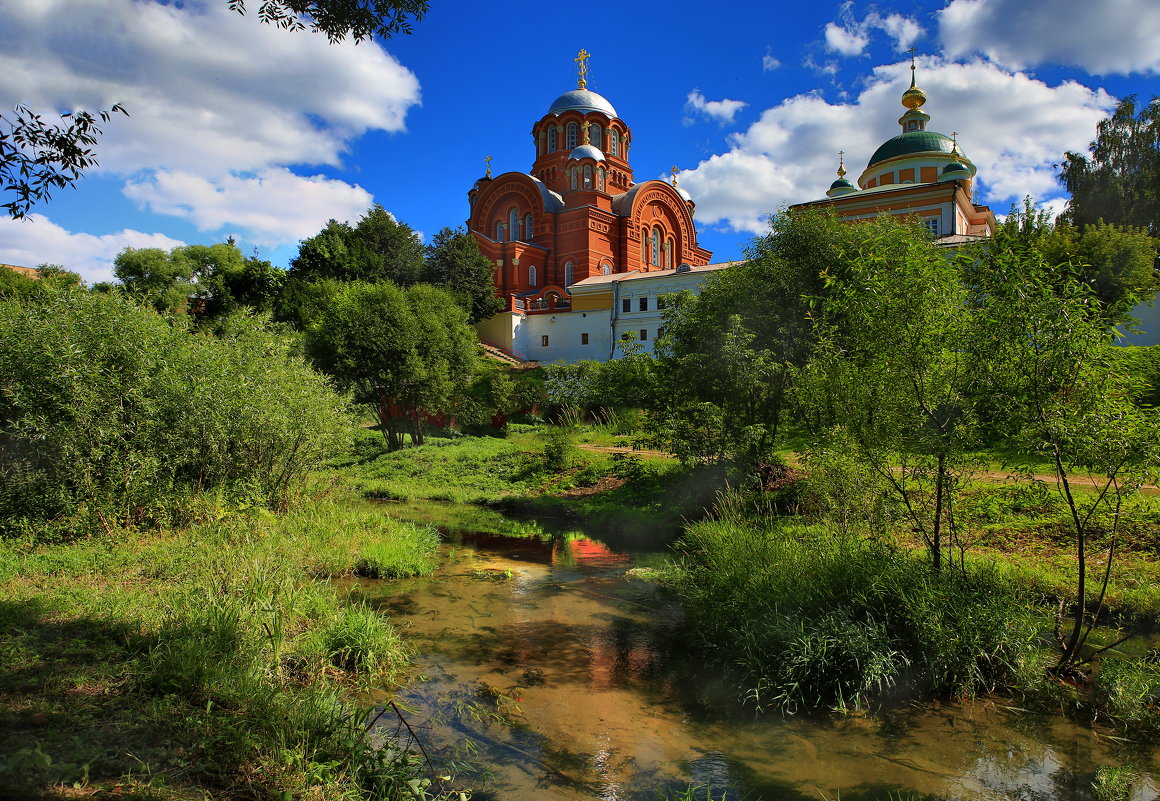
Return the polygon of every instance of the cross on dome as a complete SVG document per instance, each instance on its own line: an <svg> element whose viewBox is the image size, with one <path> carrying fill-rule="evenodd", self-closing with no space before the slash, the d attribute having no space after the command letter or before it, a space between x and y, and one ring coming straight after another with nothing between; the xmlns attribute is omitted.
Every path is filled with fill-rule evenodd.
<svg viewBox="0 0 1160 801"><path fill-rule="evenodd" d="M579 74L578 85L578 89L585 89L587 81L588 67L587 62L591 55L583 47L574 61L579 64L578 73Z"/></svg>

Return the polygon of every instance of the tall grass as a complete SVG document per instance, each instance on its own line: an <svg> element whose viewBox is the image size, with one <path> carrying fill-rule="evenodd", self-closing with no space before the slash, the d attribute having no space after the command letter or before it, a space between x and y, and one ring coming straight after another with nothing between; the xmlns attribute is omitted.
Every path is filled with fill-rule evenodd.
<svg viewBox="0 0 1160 801"><path fill-rule="evenodd" d="M789 711L823 707L847 710L878 699L924 695L965 696L992 689L1010 679L1030 652L1037 628L1017 588L994 571L980 568L934 573L925 559L876 539L838 536L826 527L777 520L751 521L733 517L690 525L678 546L684 555L674 577L701 645L740 669L747 678L747 696L757 704Z"/></svg>
<svg viewBox="0 0 1160 801"><path fill-rule="evenodd" d="M370 505L323 503L279 516L256 512L194 527L178 534L122 533L59 545L10 540L0 544L0 650L7 656L0 668L0 693L37 713L0 734L0 752L17 756L0 761L0 791L29 795L51 783L89 783L90 790L143 784L154 798L219 796L369 799L410 797L407 782L417 777L411 757L402 751L375 748L364 729L368 714L348 701L352 688L389 688L408 666L409 651L384 615L342 595L325 577L370 571L387 577L432 570L437 537L433 530L392 521Z"/></svg>

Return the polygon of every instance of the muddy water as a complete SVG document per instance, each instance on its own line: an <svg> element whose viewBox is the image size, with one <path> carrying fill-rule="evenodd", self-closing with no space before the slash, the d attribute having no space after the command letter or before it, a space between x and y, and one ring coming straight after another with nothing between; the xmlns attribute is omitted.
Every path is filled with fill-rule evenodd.
<svg viewBox="0 0 1160 801"><path fill-rule="evenodd" d="M478 799L657 799L658 788L680 791L691 783L711 786L714 798L766 800L878 799L895 790L944 799L1090 799L1093 776L1101 765L1131 762L1144 767L1147 776L1133 789L1132 799L1160 798L1156 753L1103 737L1063 720L1014 709L995 701L899 710L886 717L784 718L746 710L719 676L683 645L681 608L654 585L626 576L631 568L658 563L664 546L631 535L522 528L523 539L493 533L505 526L492 520L474 525L493 534L447 527L442 566L434 576L401 582L362 582L354 590L388 614L418 648L419 675L398 694L408 722L433 758L465 762L487 771L466 779ZM400 727L393 715L384 715L379 726Z"/></svg>

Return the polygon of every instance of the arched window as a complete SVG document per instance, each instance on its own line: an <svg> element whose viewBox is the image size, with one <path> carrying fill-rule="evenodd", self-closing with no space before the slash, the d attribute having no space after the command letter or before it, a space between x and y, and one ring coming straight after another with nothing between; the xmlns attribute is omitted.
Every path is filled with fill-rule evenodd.
<svg viewBox="0 0 1160 801"><path fill-rule="evenodd" d="M549 127L547 138L547 152L549 153L554 152L557 148L557 131L555 126Z"/></svg>
<svg viewBox="0 0 1160 801"><path fill-rule="evenodd" d="M593 187L593 169L591 165L585 165L583 168L583 188L590 191Z"/></svg>
<svg viewBox="0 0 1160 801"><path fill-rule="evenodd" d="M573 262L569 261L565 264L564 271L564 284L566 288L572 285L574 278L574 266Z"/></svg>
<svg viewBox="0 0 1160 801"><path fill-rule="evenodd" d="M498 242L504 242L504 225L502 221L497 221L496 226L496 233L495 240Z"/></svg>
<svg viewBox="0 0 1160 801"><path fill-rule="evenodd" d="M659 266L661 253L661 232L660 228L654 228L652 233L651 244L651 253L650 264Z"/></svg>
<svg viewBox="0 0 1160 801"><path fill-rule="evenodd" d="M619 157L620 153L619 142L619 132L614 128L610 128L609 133L609 151L611 155Z"/></svg>
<svg viewBox="0 0 1160 801"><path fill-rule="evenodd" d="M508 220L510 237L511 241L516 241L520 240L520 219L517 209L514 207L509 210Z"/></svg>
<svg viewBox="0 0 1160 801"><path fill-rule="evenodd" d="M578 146L579 132L579 125L575 122L569 122L566 128L566 148L570 150L574 149Z"/></svg>
<svg viewBox="0 0 1160 801"><path fill-rule="evenodd" d="M590 143L598 149L603 150L603 137L602 133L603 129L600 125L592 125L589 130Z"/></svg>
<svg viewBox="0 0 1160 801"><path fill-rule="evenodd" d="M546 151L545 147L546 137L545 132L541 130L538 136L537 145L537 155L543 155Z"/></svg>
<svg viewBox="0 0 1160 801"><path fill-rule="evenodd" d="M612 269L610 264L607 263L603 264L601 269L602 275L610 275Z"/></svg>
<svg viewBox="0 0 1160 801"><path fill-rule="evenodd" d="M666 269L671 269L673 265L673 258L674 242L671 236L666 239L664 246L664 265Z"/></svg>
<svg viewBox="0 0 1160 801"><path fill-rule="evenodd" d="M626 133L622 138L623 159L628 160L629 150L629 146L630 142Z"/></svg>
<svg viewBox="0 0 1160 801"><path fill-rule="evenodd" d="M649 261L649 238L647 230L642 230L641 237L641 248L642 246L641 254L642 262L647 265Z"/></svg>
<svg viewBox="0 0 1160 801"><path fill-rule="evenodd" d="M537 286L537 271L535 266L529 266L528 271L528 277L529 285L533 287Z"/></svg>
<svg viewBox="0 0 1160 801"><path fill-rule="evenodd" d="M524 233L525 241L530 241L533 237L533 216L529 212L524 219Z"/></svg>
<svg viewBox="0 0 1160 801"><path fill-rule="evenodd" d="M571 189L575 191L578 187L578 180L579 170L577 167L573 167L569 172L570 172Z"/></svg>
<svg viewBox="0 0 1160 801"><path fill-rule="evenodd" d="M606 191L606 171L604 167L600 167L598 171L598 184L597 188L601 191Z"/></svg>

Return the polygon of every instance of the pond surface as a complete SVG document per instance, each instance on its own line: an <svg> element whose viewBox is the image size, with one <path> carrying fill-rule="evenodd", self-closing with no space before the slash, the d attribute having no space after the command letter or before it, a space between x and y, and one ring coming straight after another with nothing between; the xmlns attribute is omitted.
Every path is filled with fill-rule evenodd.
<svg viewBox="0 0 1160 801"><path fill-rule="evenodd" d="M963 704L900 708L887 716L787 718L746 709L725 681L683 642L681 609L671 595L627 574L632 568L657 564L667 556L662 540L638 532L586 531L548 521L514 523L491 513L450 508L445 513L471 517L445 523L441 567L431 577L391 582L359 581L351 589L385 612L417 648L418 676L396 696L410 725L435 761L456 760L486 768L486 775L467 778L478 799L649 799L658 799L658 789L680 792L692 784L712 787L712 797L761 801L886 799L890 792L912 792L939 799L1093 799L1092 781L1099 767L1131 761L1146 772L1131 794L1133 800L1160 798L1156 749L1132 746L1055 717L1021 711L994 700ZM377 725L389 730L400 725L390 712ZM415 518L415 510L388 509L394 515Z"/></svg>

